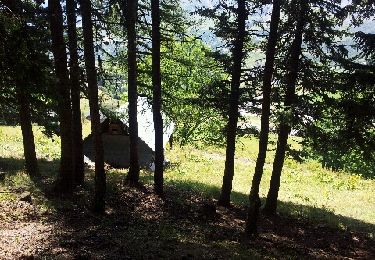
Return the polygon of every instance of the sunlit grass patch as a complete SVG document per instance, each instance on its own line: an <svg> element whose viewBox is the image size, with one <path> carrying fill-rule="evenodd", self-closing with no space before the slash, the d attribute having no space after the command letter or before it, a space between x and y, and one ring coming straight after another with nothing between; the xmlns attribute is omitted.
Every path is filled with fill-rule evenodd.
<svg viewBox="0 0 375 260"><path fill-rule="evenodd" d="M375 224L375 181L363 178L359 175L342 172L333 172L324 168L316 161L297 162L288 157L285 162L281 182L281 188L279 194L280 205L279 210L284 214L291 215L296 217L309 219L319 222L326 222L330 225L345 228L365 228ZM222 182L225 158L225 152L224 148L209 147L205 149L191 146L177 147L171 151L167 151L167 156L175 165L166 171L166 182L181 182L188 186L203 190L206 196L217 198ZM247 205L248 201L247 195L250 189L258 148L258 143L256 139L242 138L238 144L235 158L235 175L233 181L232 202ZM260 193L262 197L266 197L268 191L272 168L274 144L271 144L267 158L262 181ZM298 149L299 142L292 139L290 144ZM271 140L275 140L275 136L271 136ZM375 231L373 225L371 233Z"/></svg>
<svg viewBox="0 0 375 260"><path fill-rule="evenodd" d="M366 179L361 176L344 172L335 172L322 168L320 164L314 160L299 163L288 157L285 162L281 182L279 211L283 214L299 218L309 219L318 222L325 222L330 225L345 228L374 228L375 222L375 179ZM170 163L165 172L165 182L167 186L173 186L214 200L218 197L222 183L225 159L225 151L224 147L187 145L183 147L176 146L171 150L167 149L166 156ZM24 172L23 163L23 151L20 127L0 126L0 165L5 173L5 180L0 183L0 189L5 192L0 193L0 200L16 199L15 193L5 193L17 189L27 190L40 199L39 204L47 210L52 210L59 203L44 199L40 196L42 184L34 183ZM258 150L258 142L256 138L239 138L235 159L235 175L233 181L232 201L236 204L247 205L249 192ZM47 178L47 182L52 183L58 170L60 145L59 138L50 139L43 135L40 127L34 126L37 153L39 160L39 165L42 175ZM267 195L272 168L276 137L272 134L261 186L260 193L263 198ZM118 170L112 169L107 172L108 186L108 194L114 194L121 189L127 170ZM84 203L89 203L93 189L93 170L87 170L87 180L86 185L79 198ZM149 183L153 182L152 172L142 171L142 182ZM86 121L84 125L85 136L89 133L90 124ZM298 143L291 138L291 145L298 149Z"/></svg>

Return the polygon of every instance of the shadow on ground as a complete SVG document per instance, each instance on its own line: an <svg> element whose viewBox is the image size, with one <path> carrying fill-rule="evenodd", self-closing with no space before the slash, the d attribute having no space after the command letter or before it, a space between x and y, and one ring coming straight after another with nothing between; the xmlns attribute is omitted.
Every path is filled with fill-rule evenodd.
<svg viewBox="0 0 375 260"><path fill-rule="evenodd" d="M44 214L39 215L35 220L49 226L48 232L39 235L49 235L44 244L34 245L39 249L15 253L11 256L32 256L36 258L91 259L180 258L184 259L197 258L221 259L236 258L252 259L257 258L297 259L306 258L352 258L375 259L374 240L369 237L368 233L374 233L375 225L338 215L323 209L280 201L281 215L270 218L262 217L260 223L260 236L251 240L245 239L243 235L246 213L245 205L236 204L230 209L216 207L214 198L219 192L218 187L192 182L167 182L165 197L161 199L153 194L151 185L146 185L138 189L122 186L124 175L114 171L108 171L108 182L107 209L105 215L93 215L89 209L92 192L92 171L87 169L87 185L78 189L70 200L47 196L50 210ZM36 184L46 190L58 167L58 162L40 162L44 179ZM0 159L1 165L8 175L22 168L22 162ZM318 220L308 220L297 213L326 216L338 225L329 226ZM247 194L233 193L234 201L246 201ZM147 183L152 177L148 172L141 178ZM22 220L27 224L27 220Z"/></svg>

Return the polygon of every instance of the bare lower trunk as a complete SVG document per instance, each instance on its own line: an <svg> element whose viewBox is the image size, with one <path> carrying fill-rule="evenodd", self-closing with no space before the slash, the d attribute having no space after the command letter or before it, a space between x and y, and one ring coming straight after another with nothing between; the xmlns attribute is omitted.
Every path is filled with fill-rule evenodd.
<svg viewBox="0 0 375 260"><path fill-rule="evenodd" d="M95 191L93 203L93 210L99 213L103 213L105 209L106 178L104 167L104 155L103 146L100 129L100 120L99 107L98 92L97 75L95 65L95 57L93 39L93 27L91 14L92 12L91 4L90 0L80 0L81 8L82 22L84 41L84 53L88 87L89 100L91 123L91 129L93 137L95 150Z"/></svg>
<svg viewBox="0 0 375 260"><path fill-rule="evenodd" d="M72 118L73 152L73 160L75 176L75 182L80 185L82 185L84 181L84 159L83 152L82 129L81 117L80 100L80 90L79 69L77 45L76 17L76 4L75 0L67 0L66 5L68 28L69 47L70 57L69 63L70 65L70 79L71 89L72 111Z"/></svg>
<svg viewBox="0 0 375 260"><path fill-rule="evenodd" d="M302 0L300 4L300 9L299 16L296 28L295 37L291 46L290 55L288 65L288 72L286 78L286 86L287 88L285 96L284 105L286 113L290 118L293 114L293 107L295 102L296 88L300 61L300 57L302 50L303 35L305 23L305 14L307 10L307 0ZM291 128L291 118L284 119L281 122L279 128L277 147L275 156L270 184L270 188L268 193L264 210L266 214L276 214L278 191L279 191L281 174L284 162L288 138Z"/></svg>
<svg viewBox="0 0 375 260"><path fill-rule="evenodd" d="M128 89L129 111L129 131L130 153L130 162L129 172L126 178L126 182L130 185L137 185L139 182L139 175L140 169L138 155L138 133L137 110L137 59L136 55L137 51L136 44L136 28L137 12L138 0L127 0L127 14L126 19L128 39Z"/></svg>
<svg viewBox="0 0 375 260"><path fill-rule="evenodd" d="M218 204L224 206L230 206L230 196L232 188L232 182L234 174L234 162L235 150L236 134L238 118L238 113L239 91L241 75L241 68L243 56L243 47L246 33L245 26L247 15L245 0L238 0L238 15L237 20L238 28L238 32L233 51L233 65L232 72L231 91L230 98L229 119L227 127L227 136L226 157L224 174L223 179L223 183L219 200L218 199Z"/></svg>
<svg viewBox="0 0 375 260"><path fill-rule="evenodd" d="M161 85L160 56L160 6L159 0L152 0L152 63L153 85L153 114L155 133L155 163L154 182L155 192L160 195L164 194L163 193L163 170L164 160L163 137L163 121L161 113L162 102L161 95Z"/></svg>
<svg viewBox="0 0 375 260"><path fill-rule="evenodd" d="M260 208L259 187L263 173L263 169L265 162L267 150L269 134L270 111L271 101L272 79L273 76L275 56L278 37L278 30L280 19L280 9L281 5L280 0L273 0L273 7L271 19L270 30L266 54L266 61L263 79L263 98L262 107L261 126L258 155L249 198L250 203L249 206L246 227L247 225L246 232L250 235L256 233L256 226Z"/></svg>
<svg viewBox="0 0 375 260"><path fill-rule="evenodd" d="M26 86L17 86L17 96L19 115L20 123L22 132L24 152L26 170L28 174L32 177L40 177L35 149L34 137L32 127L30 105L28 97L24 90L22 88Z"/></svg>
<svg viewBox="0 0 375 260"><path fill-rule="evenodd" d="M24 73L17 73L16 71L25 69L23 68L16 68L14 69L17 74L15 82L16 92L16 97L18 106L19 122L21 127L23 142L24 153L25 163L26 170L30 177L40 177L40 173L38 167L37 158L35 149L35 145L32 124L30 102L30 93L25 82ZM10 12L17 15L22 15L22 3L19 1L4 1L3 3L6 5ZM21 29L19 33L28 40L27 34L26 25L23 21ZM16 43L21 46L23 42ZM15 55L17 56L17 52Z"/></svg>
<svg viewBox="0 0 375 260"><path fill-rule="evenodd" d="M50 19L50 26L52 41L52 50L54 58L55 68L57 78L58 104L58 110L60 125L61 147L61 152L60 169L55 188L56 193L71 193L74 182L73 164L72 143L72 133L71 128L72 117L69 79L67 65L67 56L65 47L62 9L59 0L49 0L48 4Z"/></svg>
<svg viewBox="0 0 375 260"><path fill-rule="evenodd" d="M278 193L280 185L281 173L283 167L285 156L286 149L287 145L288 136L290 132L290 128L288 124L281 124L279 127L278 139L277 144L277 148L273 164L273 170L271 179L270 184L270 188L267 197L265 206L263 210L265 213L271 215L276 213Z"/></svg>

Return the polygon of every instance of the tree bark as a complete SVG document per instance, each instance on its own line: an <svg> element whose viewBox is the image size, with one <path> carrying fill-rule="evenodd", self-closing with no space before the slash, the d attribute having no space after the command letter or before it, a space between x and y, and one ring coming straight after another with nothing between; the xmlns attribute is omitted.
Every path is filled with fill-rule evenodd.
<svg viewBox="0 0 375 260"><path fill-rule="evenodd" d="M69 46L70 60L69 59L70 71L71 97L72 103L72 121L73 155L73 164L75 176L74 175L76 184L81 185L84 183L84 160L83 151L82 128L81 116L80 101L80 79L78 55L77 46L76 15L76 0L66 0L66 6L68 29Z"/></svg>
<svg viewBox="0 0 375 260"><path fill-rule="evenodd" d="M91 0L81 0L80 2L81 8L82 22L84 41L84 54L87 78L91 123L91 130L92 132L95 150L95 191L93 203L93 210L99 213L103 213L105 209L106 178L104 167L104 155L103 146L100 129L100 120L99 107L98 92L97 75L95 65L95 58L93 38L93 27L91 14L92 14Z"/></svg>
<svg viewBox="0 0 375 260"><path fill-rule="evenodd" d="M160 195L164 194L163 193L163 170L164 160L163 137L163 121L161 113L162 102L161 95L161 76L160 61L161 57L160 50L161 41L160 32L160 5L159 0L152 0L151 4L152 14L152 69L153 91L153 115L155 134L155 161L154 184L155 192Z"/></svg>
<svg viewBox="0 0 375 260"><path fill-rule="evenodd" d="M30 102L30 91L28 91L27 84L25 84L24 71L23 73L24 68L16 66L14 69L15 73L17 74L15 82L17 103L18 103L19 122L21 127L23 142L24 153L26 170L30 177L40 177L40 174L38 166L33 132L32 127L31 113ZM4 3L9 9L12 12L18 16L22 17L22 3L18 1L4 1ZM21 28L20 32L19 30L20 37L16 39L22 39L23 36L26 39L30 39L26 36L28 35L25 21L22 21ZM15 44L20 46L25 43L22 40L18 42ZM14 55L22 55L21 53L17 53Z"/></svg>
<svg viewBox="0 0 375 260"><path fill-rule="evenodd" d="M238 116L239 89L240 85L242 60L244 55L243 50L244 42L246 34L245 26L247 15L245 0L238 0L238 5L237 28L238 34L234 43L233 56L232 78L231 83L229 118L227 128L227 137L226 156L225 167L221 192L218 202L219 205L224 206L230 206L230 196L232 188L232 182L234 174L234 165L235 147Z"/></svg>
<svg viewBox="0 0 375 260"><path fill-rule="evenodd" d="M279 189L282 170L284 162L288 138L291 128L291 117L293 114L293 107L295 102L296 88L296 83L298 78L298 74L300 62L300 57L302 50L303 35L305 24L305 14L307 10L307 5L306 0L302 0L300 4L300 9L299 16L296 28L295 37L291 46L290 55L288 65L288 73L286 77L286 86L287 88L284 100L284 105L287 116L282 119L279 126L277 146L276 152L273 164L273 169L270 184L270 188L268 193L264 210L266 214L276 214L278 193Z"/></svg>
<svg viewBox="0 0 375 260"><path fill-rule="evenodd" d="M56 193L64 193L69 194L72 190L74 181L72 145L72 133L71 129L72 117L69 80L67 64L67 57L63 33L64 33L63 22L62 8L59 0L49 0L48 5L50 22L50 26L52 42L52 50L54 58L55 70L57 78L58 104L58 109L60 125L61 147L61 154L60 169L55 188Z"/></svg>
<svg viewBox="0 0 375 260"><path fill-rule="evenodd" d="M249 198L250 203L248 211L247 227L246 232L251 235L251 234L256 233L256 224L258 217L260 204L259 189L260 184L263 173L263 169L265 162L267 150L269 135L270 110L271 102L272 80L274 69L274 65L278 35L278 30L280 19L281 0L273 0L273 8L271 17L270 30L267 46L266 55L266 60L263 78L263 85L262 89L263 95L262 109L261 122L261 126L258 155Z"/></svg>
<svg viewBox="0 0 375 260"><path fill-rule="evenodd" d="M138 4L138 0L127 0L126 19L127 30L128 44L128 90L129 112L129 131L130 153L130 165L128 174L126 178L126 183L132 186L134 185L138 185L139 181L139 175L140 169L138 155L138 133L137 110L137 62L136 27Z"/></svg>
<svg viewBox="0 0 375 260"><path fill-rule="evenodd" d="M34 137L32 127L30 104L29 100L28 95L23 88L26 87L18 82L17 83L17 96L19 115L21 128L22 132L24 152L25 162L26 169L28 174L32 177L40 177L35 149Z"/></svg>

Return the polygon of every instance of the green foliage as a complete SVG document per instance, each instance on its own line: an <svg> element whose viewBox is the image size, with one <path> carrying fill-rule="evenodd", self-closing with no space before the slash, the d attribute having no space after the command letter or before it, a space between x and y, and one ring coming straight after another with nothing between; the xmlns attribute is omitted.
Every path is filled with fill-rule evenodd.
<svg viewBox="0 0 375 260"><path fill-rule="evenodd" d="M223 129L225 121L225 113L214 106L207 105L212 97L204 90L208 87L222 81L226 77L224 72L220 68L218 63L213 59L209 57L210 50L202 42L195 40L188 40L181 43L175 42L163 48L164 56L163 54L161 63L162 77L163 111L176 123L176 134L183 145L189 141L200 140L208 142L221 141L223 136Z"/></svg>
<svg viewBox="0 0 375 260"><path fill-rule="evenodd" d="M49 54L49 33L46 13L40 2L30 1L12 1L13 5L9 8L4 4L0 4L0 33L2 40L0 44L0 109L1 111L0 122L8 124L14 125L18 116L17 110L18 108L16 97L17 88L22 88L22 90L27 96L31 105L31 112L33 121L41 125L45 126L46 133L50 134L57 130L56 117L54 112L56 108L56 94L54 86L55 78L53 77L51 60Z"/></svg>
<svg viewBox="0 0 375 260"><path fill-rule="evenodd" d="M185 144L191 141L202 141L210 143L221 143L224 136L224 128L226 121L226 105L221 105L227 103L226 96L226 89L223 89L224 96L221 92L210 92L213 86L220 84L223 80L227 79L225 72L220 68L220 64L213 58L210 49L201 41L187 38L183 42L177 39L168 41L162 45L162 52L161 59L163 112L167 115L168 119L174 121L176 128L174 135L181 144ZM152 61L151 56L145 56L139 63L139 95L148 97L151 101L152 93L152 88L151 71ZM125 74L126 68L126 56L120 54L112 61L108 61L106 71L110 74L115 74L121 71ZM126 102L127 97L120 92L111 94L123 98ZM110 88L106 88L107 93L111 93ZM118 64L113 66L110 64Z"/></svg>

